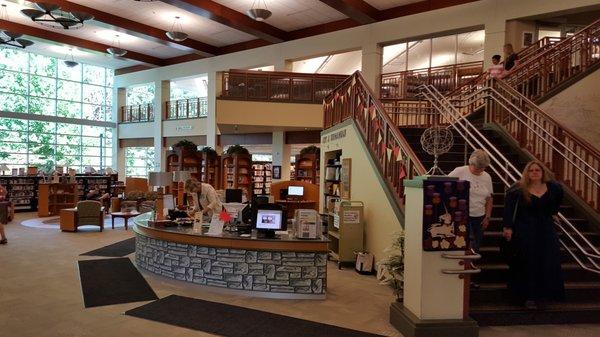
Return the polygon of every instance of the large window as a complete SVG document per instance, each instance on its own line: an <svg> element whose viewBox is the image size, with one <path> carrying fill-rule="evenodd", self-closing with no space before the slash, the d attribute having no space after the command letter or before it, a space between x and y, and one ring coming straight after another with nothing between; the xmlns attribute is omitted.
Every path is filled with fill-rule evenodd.
<svg viewBox="0 0 600 337"><path fill-rule="evenodd" d="M59 59L42 55L38 55L19 50L6 48L0 50L0 111L49 116L45 121L33 120L26 115L21 118L0 118L0 164L7 164L10 169L36 165L40 170L48 172L54 169L55 165L67 166L82 172L87 165L96 168L112 166L112 127L83 125L83 120L99 122L112 121L111 105L112 101L113 71L102 67L84 64L69 68ZM73 123L64 123L53 117L65 117L73 119Z"/></svg>
<svg viewBox="0 0 600 337"><path fill-rule="evenodd" d="M148 172L154 170L154 166L155 152L154 147L127 147L125 151L126 161L126 177L141 177L145 178L148 176Z"/></svg>
<svg viewBox="0 0 600 337"><path fill-rule="evenodd" d="M126 90L126 105L138 105L152 103L154 99L155 93L155 87L154 83L148 83L129 87Z"/></svg>

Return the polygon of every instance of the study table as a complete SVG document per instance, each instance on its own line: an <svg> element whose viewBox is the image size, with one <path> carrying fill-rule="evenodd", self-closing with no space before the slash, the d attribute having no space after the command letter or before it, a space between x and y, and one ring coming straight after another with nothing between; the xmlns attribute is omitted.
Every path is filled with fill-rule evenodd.
<svg viewBox="0 0 600 337"><path fill-rule="evenodd" d="M273 239L251 236L243 237L235 232L226 232L215 236L207 234L209 228L198 224L188 227L179 226L169 227L160 227L151 225L149 212L133 218L133 230L136 236L136 263L139 268L169 278L181 281L244 292L253 296L292 299L290 298L325 299L326 290L328 239L323 237L315 240L301 240L285 233Z"/></svg>

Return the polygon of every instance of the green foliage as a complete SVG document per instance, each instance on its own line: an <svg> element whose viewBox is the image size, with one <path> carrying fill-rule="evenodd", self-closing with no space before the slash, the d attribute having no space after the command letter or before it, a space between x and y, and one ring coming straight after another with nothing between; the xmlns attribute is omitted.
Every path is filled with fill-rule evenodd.
<svg viewBox="0 0 600 337"><path fill-rule="evenodd" d="M237 154L249 155L249 151L245 147L238 144L237 144L229 147L226 152L228 155Z"/></svg>
<svg viewBox="0 0 600 337"><path fill-rule="evenodd" d="M182 140L173 145L173 148L181 148L190 151L196 151L197 149L197 145L194 143L188 140L184 139L185 140Z"/></svg>
<svg viewBox="0 0 600 337"><path fill-rule="evenodd" d="M316 146L312 145L311 145L301 149L300 154L316 154L317 156L320 155L320 148Z"/></svg>
<svg viewBox="0 0 600 337"><path fill-rule="evenodd" d="M217 151L212 148L213 147L205 146L199 151L205 153L209 156L217 156Z"/></svg>
<svg viewBox="0 0 600 337"><path fill-rule="evenodd" d="M404 272L404 259L405 237L403 231L396 234L391 247L389 247L385 250L388 255L385 259L378 262L378 266L382 269L382 273L379 276L382 284L386 284L393 290L397 300L400 300L403 290Z"/></svg>

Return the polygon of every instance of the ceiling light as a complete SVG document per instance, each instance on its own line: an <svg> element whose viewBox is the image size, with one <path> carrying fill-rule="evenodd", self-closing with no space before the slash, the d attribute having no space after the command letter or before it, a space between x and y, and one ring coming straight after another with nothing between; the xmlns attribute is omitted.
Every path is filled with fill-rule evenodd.
<svg viewBox="0 0 600 337"><path fill-rule="evenodd" d="M67 55L65 55L65 59L63 62L67 67L72 68L78 65L78 62L74 61L73 53L72 52L72 48L69 48L68 51ZM70 56L70 61L69 59Z"/></svg>
<svg viewBox="0 0 600 337"><path fill-rule="evenodd" d="M91 19L95 18L91 15L83 12L76 12L62 11L59 5L43 2L33 4L38 8L29 8L21 10L21 13L28 17L33 21L45 26L53 28L72 29L77 29L83 27L85 21L93 20Z"/></svg>
<svg viewBox="0 0 600 337"><path fill-rule="evenodd" d="M257 2L258 2L258 6L260 6L260 0L254 0L251 9L250 9L246 12L249 17L257 21L264 21L269 18L272 14L272 12L268 10L266 4L265 0L262 1L264 8L256 7Z"/></svg>
<svg viewBox="0 0 600 337"><path fill-rule="evenodd" d="M182 27L179 16L175 16L175 18L170 31L166 32L167 37L172 40L175 41L180 42L185 40L188 38L188 34L184 33Z"/></svg>
<svg viewBox="0 0 600 337"><path fill-rule="evenodd" d="M127 50L121 48L120 45L119 39L119 35L117 34L114 39L113 42L114 47L111 47L107 48L107 52L113 56L118 57L124 56L127 52Z"/></svg>
<svg viewBox="0 0 600 337"><path fill-rule="evenodd" d="M21 48L25 48L34 44L32 41L25 39L21 38L22 34L18 33L10 32L11 31L2 30L0 36L0 45L5 45L13 47ZM0 8L0 19L5 21L9 21L8 16L6 4L2 4Z"/></svg>

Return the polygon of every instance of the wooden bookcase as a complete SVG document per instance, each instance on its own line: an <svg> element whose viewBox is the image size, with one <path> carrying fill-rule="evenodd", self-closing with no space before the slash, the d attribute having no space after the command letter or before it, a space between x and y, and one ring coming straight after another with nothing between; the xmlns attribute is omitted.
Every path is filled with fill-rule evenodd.
<svg viewBox="0 0 600 337"><path fill-rule="evenodd" d="M76 206L78 199L77 183L40 183L38 191L39 200L38 211L38 217L45 217L55 215L59 215L60 209L73 208Z"/></svg>
<svg viewBox="0 0 600 337"><path fill-rule="evenodd" d="M252 166L253 168L253 173L252 177L253 187L252 185L254 195L268 195L270 194L272 178L272 162L254 162Z"/></svg>
<svg viewBox="0 0 600 337"><path fill-rule="evenodd" d="M252 162L251 155L239 154L235 154L231 155L224 155L222 158L222 174L223 178L222 189L241 189L247 200L251 200L252 194Z"/></svg>
<svg viewBox="0 0 600 337"><path fill-rule="evenodd" d="M184 171L189 171L192 177L201 180L202 164L202 155L199 151L183 148L173 148L175 149L167 152L167 172ZM183 184L179 185L178 182L174 181L171 186L166 192L171 194L175 197L177 197L179 192L179 186L183 186Z"/></svg>
<svg viewBox="0 0 600 337"><path fill-rule="evenodd" d="M319 184L319 159L316 154L300 154L296 156L295 167L295 175L294 180L308 182L314 184Z"/></svg>
<svg viewBox="0 0 600 337"><path fill-rule="evenodd" d="M221 157L217 155L212 154L212 155L205 152L201 152L201 168L200 181L207 183L211 185L216 189L220 189L221 183Z"/></svg>
<svg viewBox="0 0 600 337"><path fill-rule="evenodd" d="M38 185L40 178L33 176L0 176L0 184L6 188L7 192L7 199L13 203L15 207L15 211L36 211L38 206L38 199L37 195L38 191Z"/></svg>
<svg viewBox="0 0 600 337"><path fill-rule="evenodd" d="M325 153L325 161L324 184L322 190L324 194L323 213L333 213L334 202L341 200L341 160L342 150L337 151L333 151Z"/></svg>
<svg viewBox="0 0 600 337"><path fill-rule="evenodd" d="M88 192L97 184L100 186L101 194L106 193L113 194L113 186L117 180L117 174L112 175L76 175L77 188L78 192L78 198L81 200L85 199Z"/></svg>

